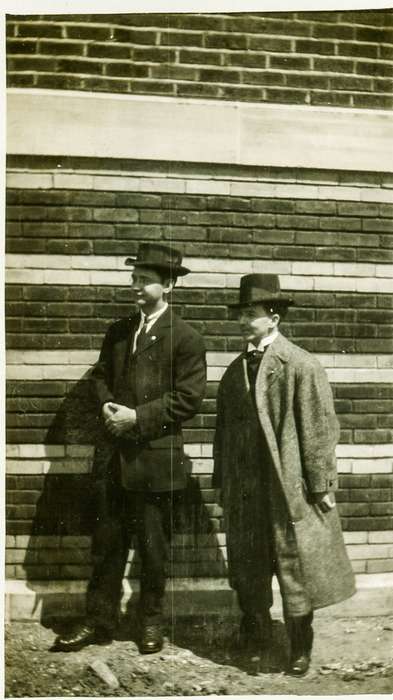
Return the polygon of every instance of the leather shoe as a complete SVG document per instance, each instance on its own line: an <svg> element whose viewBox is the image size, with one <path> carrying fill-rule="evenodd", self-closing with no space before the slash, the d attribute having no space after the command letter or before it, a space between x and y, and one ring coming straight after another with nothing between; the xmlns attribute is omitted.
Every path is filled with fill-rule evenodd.
<svg viewBox="0 0 393 700"><path fill-rule="evenodd" d="M57 637L54 645L53 650L66 652L77 651L91 644L109 644L112 640L109 633L103 630L98 630L95 628L88 625L84 625L77 628L71 633L67 635Z"/></svg>
<svg viewBox="0 0 393 700"><path fill-rule="evenodd" d="M311 657L309 653L305 652L296 658L291 660L290 665L288 671L289 674L295 676L302 676L306 674L309 668L310 664Z"/></svg>
<svg viewBox="0 0 393 700"><path fill-rule="evenodd" d="M159 652L163 646L163 636L162 631L159 625L144 625L142 631L139 649L142 654L147 654Z"/></svg>

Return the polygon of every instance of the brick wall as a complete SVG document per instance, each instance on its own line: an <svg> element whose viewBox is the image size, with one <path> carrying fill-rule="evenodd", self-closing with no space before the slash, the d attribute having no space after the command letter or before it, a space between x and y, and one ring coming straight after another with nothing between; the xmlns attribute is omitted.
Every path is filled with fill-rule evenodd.
<svg viewBox="0 0 393 700"><path fill-rule="evenodd" d="M204 179L199 172L198 195L185 194L193 179L192 169L180 188L178 175L140 177L134 191L124 191L123 181L131 172L106 174L107 189L94 190L94 166L100 174L99 161L82 164L68 159L64 182L50 159L34 159L35 167L27 173L28 158L10 160L9 188L7 196L8 230L7 343L9 362L7 397L9 576L31 580L85 578L90 570L87 544L92 522L88 502L92 442L96 433L95 406L88 389L87 372L97 356L104 332L112 320L129 315L131 299L123 257L135 251L140 240L170 240L180 245L193 272L174 292L172 302L177 312L204 335L208 351L208 392L200 414L185 426L184 436L193 465L192 512L196 519L185 526L185 532L200 531L197 547L190 537L185 549L181 533L175 541L171 575L176 576L224 576L226 553L222 519L211 488L211 444L214 432L216 393L219 379L229 361L242 347L237 322L226 306L236 299L240 275L252 269L280 271L282 286L292 292L295 303L282 327L285 334L319 357L331 379L341 431L338 459L340 483L337 499L351 558L356 572L376 573L393 570L392 449L392 312L391 278L393 211L386 174L260 170L258 177L264 180L264 196L255 195L255 181L239 180L237 168L232 168L232 187L242 187L242 196L219 194L221 186L228 188L229 169L225 180L213 179L207 165ZM138 564L130 553L129 575L138 572ZM317 195L310 198L309 182L312 176ZM63 186L72 173L74 187Z"/></svg>
<svg viewBox="0 0 393 700"><path fill-rule="evenodd" d="M391 10L378 11L301 12L258 14L198 14L56 15L8 16L7 27L8 86L99 91L266 102L392 109L393 14Z"/></svg>
<svg viewBox="0 0 393 700"><path fill-rule="evenodd" d="M250 113L247 104L233 134L227 123L213 158L210 147L186 159L174 129L164 132L173 152L162 154L154 120L142 119L151 150L129 151L126 160L114 149L101 154L101 133L88 131L94 109L89 96L60 92L61 117L76 115L81 134L72 153L49 129L40 128L41 110L35 109L20 150L17 138L8 160L7 191L7 577L26 580L38 596L57 580L63 593L89 576L92 515L90 502L92 449L97 427L88 376L109 323L130 313L129 275L123 261L144 240L172 241L182 248L192 274L179 281L171 299L176 311L204 335L208 353L208 390L201 412L183 430L192 471L181 525L174 542L170 571L172 577L226 577L226 552L221 509L215 504L211 481L216 392L221 375L242 347L237 321L226 306L237 298L240 276L249 272L275 271L296 302L282 326L284 334L317 356L328 372L342 431L337 451L339 478L338 504L348 550L356 573L393 572L393 386L392 337L393 181L391 169L380 163L389 141L386 109L392 108L392 11L361 12L173 15L84 15L7 17L9 87L43 88L37 97L45 108L45 89L147 94L150 107L170 103L171 124L182 124L184 100L193 107L187 119L200 128L201 112L193 97L252 102L279 102ZM132 112L142 100L112 100L109 93L100 102L111 106L101 124L107 129ZM300 129L306 112L315 128L311 138L314 160L301 160L308 134ZM281 132L272 137L271 124L279 116L289 163L274 160L282 148ZM34 92L20 90L10 107L20 114ZM127 574L135 575L139 564L131 550ZM97 139L93 153L83 150L83 140ZM316 105L345 106L348 110L317 110ZM350 107L369 107L374 111L360 113ZM252 159L246 144L257 144ZM318 143L318 124L326 120ZM204 125L211 102L204 106ZM122 131L125 141L136 135Z"/></svg>

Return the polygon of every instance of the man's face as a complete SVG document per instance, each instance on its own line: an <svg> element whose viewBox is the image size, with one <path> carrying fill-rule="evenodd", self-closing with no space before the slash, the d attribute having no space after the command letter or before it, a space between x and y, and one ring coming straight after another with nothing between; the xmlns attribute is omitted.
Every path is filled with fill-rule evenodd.
<svg viewBox="0 0 393 700"><path fill-rule="evenodd" d="M133 269L131 281L132 280L131 288L135 295L135 300L137 304L142 310L154 308L163 298L164 294L169 292L173 285L169 280L164 280L157 270L143 266Z"/></svg>
<svg viewBox="0 0 393 700"><path fill-rule="evenodd" d="M261 304L257 304L246 307L240 308L238 316L241 332L245 341L248 342L258 343L261 339L270 335L279 322L279 318L278 314L269 314Z"/></svg>

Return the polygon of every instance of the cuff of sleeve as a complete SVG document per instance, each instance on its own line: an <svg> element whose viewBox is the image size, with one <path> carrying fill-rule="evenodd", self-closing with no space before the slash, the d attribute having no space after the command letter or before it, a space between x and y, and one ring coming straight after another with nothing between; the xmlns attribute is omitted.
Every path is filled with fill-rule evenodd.
<svg viewBox="0 0 393 700"><path fill-rule="evenodd" d="M310 491L313 493L328 492L335 491L338 487L338 478L334 477L328 478L324 477L314 481L310 485Z"/></svg>

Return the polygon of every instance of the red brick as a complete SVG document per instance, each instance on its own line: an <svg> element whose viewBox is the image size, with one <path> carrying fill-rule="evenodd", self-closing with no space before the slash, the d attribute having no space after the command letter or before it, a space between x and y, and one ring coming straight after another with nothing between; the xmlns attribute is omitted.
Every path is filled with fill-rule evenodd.
<svg viewBox="0 0 393 700"><path fill-rule="evenodd" d="M393 430L386 430L379 429L375 430L354 430L354 442L357 443L381 444L386 443L391 443L393 436Z"/></svg>
<svg viewBox="0 0 393 700"><path fill-rule="evenodd" d="M159 43L163 46L177 46L182 47L186 46L197 47L201 47L203 44L203 40L204 36L202 33L188 32L160 31L159 36Z"/></svg>
<svg viewBox="0 0 393 700"><path fill-rule="evenodd" d="M329 78L326 76L318 74L310 74L306 75L302 74L288 74L286 77L286 84L290 87L321 89L327 90L329 87Z"/></svg>
<svg viewBox="0 0 393 700"><path fill-rule="evenodd" d="M266 91L266 96L269 101L276 102L302 104L304 103L306 99L307 93L304 91L293 89L283 90L285 89L278 89L268 88Z"/></svg>
<svg viewBox="0 0 393 700"><path fill-rule="evenodd" d="M87 57L95 57L107 59L130 59L131 54L130 47L122 45L110 44L108 42L100 44L95 42L91 44L87 44Z"/></svg>
<svg viewBox="0 0 393 700"><path fill-rule="evenodd" d="M388 96L374 95L353 95L353 102L355 107L374 108L389 109L389 110L393 108L393 97Z"/></svg>
<svg viewBox="0 0 393 700"><path fill-rule="evenodd" d="M177 81L186 80L197 80L199 76L199 68L188 66L173 65L161 64L162 65L151 66L149 70L152 78L157 79L173 80Z"/></svg>
<svg viewBox="0 0 393 700"><path fill-rule="evenodd" d="M176 52L174 49L170 49L162 47L151 47L149 48L133 49L132 57L133 61L136 61L152 63L173 63L176 58Z"/></svg>
<svg viewBox="0 0 393 700"><path fill-rule="evenodd" d="M205 44L206 48L221 49L231 49L240 50L248 48L248 40L246 35L240 34L234 34L230 33L222 34L208 33L205 38Z"/></svg>
<svg viewBox="0 0 393 700"><path fill-rule="evenodd" d="M365 516L369 515L370 509L369 504L365 503L338 503L338 509L341 516Z"/></svg>
<svg viewBox="0 0 393 700"><path fill-rule="evenodd" d="M391 46L379 46L380 58L383 59L388 60L392 60L393 58L393 47Z"/></svg>
<svg viewBox="0 0 393 700"><path fill-rule="evenodd" d="M371 477L371 483L372 487L381 488L393 488L393 474L372 474Z"/></svg>
<svg viewBox="0 0 393 700"><path fill-rule="evenodd" d="M89 39L96 41L102 41L110 39L112 30L109 26L97 26L90 25L80 22L76 25L65 25L65 31L68 38L73 38L82 40ZM103 17L102 19L103 25L105 24ZM59 27L60 31L61 27Z"/></svg>
<svg viewBox="0 0 393 700"><path fill-rule="evenodd" d="M370 514L378 516L393 515L393 503L389 495L389 501L384 503L370 503Z"/></svg>
<svg viewBox="0 0 393 700"><path fill-rule="evenodd" d="M363 28L356 28L356 39L359 41L371 42L380 43L386 43L390 44L393 43L393 31L388 29L378 28L367 27Z"/></svg>
<svg viewBox="0 0 393 700"><path fill-rule="evenodd" d="M349 43L340 42L338 45L338 56L348 56L366 58L378 58L378 46L374 44L370 44L362 43L358 44L353 42Z"/></svg>
<svg viewBox="0 0 393 700"><path fill-rule="evenodd" d="M289 70L310 70L310 59L305 57L291 56L270 56L270 67L273 68Z"/></svg>
<svg viewBox="0 0 393 700"><path fill-rule="evenodd" d="M277 86L284 85L284 75L279 72L272 72L261 70L249 71L247 70L242 72L242 77L244 82L248 84L255 85L259 85L264 87L270 85L275 85Z"/></svg>
<svg viewBox="0 0 393 700"><path fill-rule="evenodd" d="M351 95L344 93L339 93L330 91L326 93L311 93L311 105L328 105L347 106L351 106Z"/></svg>
<svg viewBox="0 0 393 700"><path fill-rule="evenodd" d="M340 72L347 73L352 73L354 69L354 62L348 60L328 58L316 58L314 62L314 66L315 70L319 71L326 71L334 73Z"/></svg>
<svg viewBox="0 0 393 700"><path fill-rule="evenodd" d="M195 64L204 65L221 65L221 53L213 51L202 51L181 49L179 53L179 63Z"/></svg>
<svg viewBox="0 0 393 700"><path fill-rule="evenodd" d="M33 54L38 53L37 48L37 42L33 40L31 41L25 41L17 39L13 40L7 40L6 47L7 55L29 54Z"/></svg>
<svg viewBox="0 0 393 700"><path fill-rule="evenodd" d="M199 82L195 83L181 83L176 86L177 95L181 96L196 97L205 97L217 98L221 96L222 88L217 86L213 84L212 85L204 83Z"/></svg>
<svg viewBox="0 0 393 700"><path fill-rule="evenodd" d="M384 77L392 77L393 73L393 67L391 63L386 63L378 62L378 63L358 61L356 64L356 73L361 74L374 75L379 78Z"/></svg>
<svg viewBox="0 0 393 700"><path fill-rule="evenodd" d="M314 39L307 39L303 40L296 40L296 52L303 53L307 53L315 55L321 54L330 55L334 55L335 51L335 44L332 42L328 42L318 41Z"/></svg>
<svg viewBox="0 0 393 700"><path fill-rule="evenodd" d="M32 22L30 21L26 23L18 22L18 36L23 37L54 37L61 38L62 34L62 29L61 25L52 23L48 23Z"/></svg>
<svg viewBox="0 0 393 700"><path fill-rule="evenodd" d="M79 77L71 75L60 75L56 74L52 75L46 74L38 74L36 77L36 86L37 88L77 90L83 89L84 85L84 81Z"/></svg>
<svg viewBox="0 0 393 700"><path fill-rule="evenodd" d="M292 43L290 39L284 38L273 38L266 36L250 36L249 41L249 48L251 51L274 52L279 53L284 52L288 52L292 50Z"/></svg>
<svg viewBox="0 0 393 700"><path fill-rule="evenodd" d="M73 59L63 58L59 58L57 64L59 72L82 74L92 74L97 75L102 74L103 70L103 66L101 63L97 62L74 58Z"/></svg>
<svg viewBox="0 0 393 700"><path fill-rule="evenodd" d="M374 11L370 10L365 10L361 11L347 11L341 14L341 18L351 23L367 25L388 26L388 27L392 26L392 16L391 12L386 12L386 10L378 10Z"/></svg>
<svg viewBox="0 0 393 700"><path fill-rule="evenodd" d="M324 24L315 24L312 29L312 34L315 38L332 39L350 39L354 38L354 28L348 25L338 24Z"/></svg>
<svg viewBox="0 0 393 700"><path fill-rule="evenodd" d="M131 91L143 94L152 94L154 95L164 94L174 95L174 85L170 84L165 84L161 82L153 80L146 81L142 80L132 80L130 83Z"/></svg>
<svg viewBox="0 0 393 700"><path fill-rule="evenodd" d="M370 485L372 476L368 475L357 475L350 474L346 475L339 475L339 480L340 488L355 489L367 489Z"/></svg>
<svg viewBox="0 0 393 700"><path fill-rule="evenodd" d="M260 69L264 69L266 66L266 55L259 53L257 54L245 52L246 53L238 53L224 54L224 61L225 65L235 67L240 67ZM248 81L250 74L247 70L247 72L243 73L243 80Z"/></svg>
<svg viewBox="0 0 393 700"><path fill-rule="evenodd" d="M348 76L340 76L334 77L333 75L330 79L330 85L332 90L349 90L353 91L360 90L372 90L372 78L367 78Z"/></svg>
<svg viewBox="0 0 393 700"><path fill-rule="evenodd" d="M63 41L40 41L38 47L39 50L36 52L41 54L71 56L80 56L84 54L84 44L81 42L72 42L61 40Z"/></svg>
<svg viewBox="0 0 393 700"><path fill-rule="evenodd" d="M240 75L239 71L229 70L207 69L200 69L200 80L203 82L209 82L228 83L239 82Z"/></svg>

